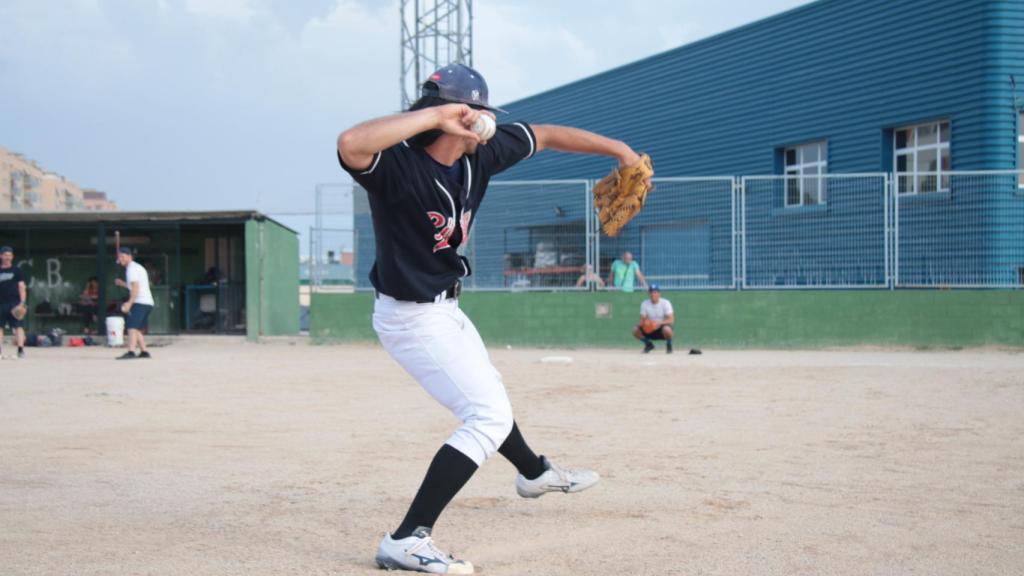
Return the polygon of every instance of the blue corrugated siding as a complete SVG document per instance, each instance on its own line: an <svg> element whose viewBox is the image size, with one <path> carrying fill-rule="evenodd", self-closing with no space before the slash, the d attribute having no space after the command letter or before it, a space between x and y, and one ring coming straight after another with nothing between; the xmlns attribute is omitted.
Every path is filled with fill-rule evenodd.
<svg viewBox="0 0 1024 576"><path fill-rule="evenodd" d="M985 127L990 143L989 162L992 167L1013 167L1024 170L1024 166L1017 166L1017 152L1018 114L1024 104L1024 0L993 2L989 16L989 38L991 58L986 67L986 76L991 87L990 100L993 104ZM996 232L987 235L987 241L993 247L988 265L995 270L1011 270L1024 268L1024 196L1003 193L993 199L989 218L1001 224ZM1015 90L1009 80L1012 75L1018 84Z"/></svg>
<svg viewBox="0 0 1024 576"><path fill-rule="evenodd" d="M1024 103L1024 2L985 0L824 0L510 104L511 117L533 122L574 125L621 139L651 154L659 176L749 175L777 173L777 150L787 145L827 139L830 173L892 171L891 128L940 119L950 119L953 170L1016 169L1016 118L1009 78L1018 76L1020 101ZM906 226L901 263L936 271L936 258L968 248L973 256L967 267L961 257L953 265L974 277L1009 273L1024 262L1024 203L1017 195L965 190L919 208L913 200L907 209L935 211ZM612 163L607 159L548 152L507 172L502 179L588 178L602 175ZM976 225L970 233L944 225L943 216L951 213ZM860 222L841 222L844 229L873 230L881 225L874 213ZM791 220L790 236L804 228L810 241L822 232L809 221ZM985 222L1003 221L999 234L985 230ZM747 247L771 251L771 246ZM963 202L951 212L951 203Z"/></svg>
<svg viewBox="0 0 1024 576"><path fill-rule="evenodd" d="M950 120L953 170L1017 169L1017 105L1024 105L1024 0L821 0L779 15L506 105L511 119L576 126L619 138L652 156L658 176L755 175L776 173L780 147L827 139L829 173L887 172L892 170L892 128L945 118ZM906 199L904 215L914 215L904 223L900 262L924 280L959 270L980 278L1011 274L1024 265L1024 197L1003 183L998 191L963 184L949 194ZM687 208L652 209L659 199L655 192L633 231L627 229L622 239L602 241L602 261L643 240L642 226L674 226L689 248L707 233L712 244L678 274L707 274L716 282L731 273L728 219L717 216L704 232ZM773 208L781 199L768 203L764 228L789 237L807 237L809 248L821 234L841 226L852 255L877 252L882 224L877 210L863 210L859 219L845 215L839 198L832 198L827 211L798 219ZM608 158L567 155L549 150L501 175L500 180L529 180L599 178L614 164ZM523 199L511 193L489 196L480 212L480 219L521 208ZM854 273L867 279L882 278L885 273L874 260ZM527 221L532 227L556 223L552 216L542 211ZM807 279L772 277L770 283L801 283ZM771 253L774 245L748 246L748 251ZM373 245L360 234L360 257ZM802 256L808 269L819 269L812 256ZM498 270L480 270L480 275L497 278ZM1010 75L1017 77L1017 94L1011 89ZM486 225L474 232L484 239ZM360 258L361 278L368 269Z"/></svg>
<svg viewBox="0 0 1024 576"><path fill-rule="evenodd" d="M773 173L775 150L784 145L828 139L831 172L875 172L890 169L884 129L935 119L952 119L954 169L1013 168L1013 164L987 125L1000 123L991 110L1008 84L1008 77L994 67L992 32L995 4L1018 4L983 0L858 0L825 0L505 106L515 117L533 122L574 125L619 138L653 155L659 175L681 176ZM506 173L505 179L584 178L602 174L609 164L608 159L571 157L547 153Z"/></svg>

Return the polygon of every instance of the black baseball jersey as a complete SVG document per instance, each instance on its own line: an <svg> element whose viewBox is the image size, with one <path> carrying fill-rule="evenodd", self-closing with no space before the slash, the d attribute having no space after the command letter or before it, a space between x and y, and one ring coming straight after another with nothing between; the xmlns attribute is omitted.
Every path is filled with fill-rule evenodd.
<svg viewBox="0 0 1024 576"><path fill-rule="evenodd" d="M342 166L368 193L376 244L376 261L370 273L370 281L377 290L398 300L428 302L471 272L467 259L457 253L458 247L466 241L491 177L536 153L535 138L531 128L524 122L498 125L495 135L485 144L479 145L474 154L461 157L455 166L447 167L435 161L424 149L402 142L375 154L369 167L364 170L351 169L338 157Z"/></svg>
<svg viewBox="0 0 1024 576"><path fill-rule="evenodd" d="M18 284L25 281L26 287L29 281L28 275L15 264L8 268L0 268L0 305L14 306L21 302L20 293L18 289Z"/></svg>

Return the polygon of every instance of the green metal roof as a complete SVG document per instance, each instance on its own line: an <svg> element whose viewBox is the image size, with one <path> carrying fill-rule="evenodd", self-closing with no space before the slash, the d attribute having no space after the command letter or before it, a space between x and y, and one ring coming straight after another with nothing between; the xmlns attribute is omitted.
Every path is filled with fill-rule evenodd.
<svg viewBox="0 0 1024 576"><path fill-rule="evenodd" d="M160 223L164 224L183 223L193 224L234 222L243 223L250 220L270 221L298 235L298 232L283 224L257 211L247 210L236 211L149 211L141 212L119 211L87 211L41 212L28 211L0 212L0 225L71 224L130 223Z"/></svg>

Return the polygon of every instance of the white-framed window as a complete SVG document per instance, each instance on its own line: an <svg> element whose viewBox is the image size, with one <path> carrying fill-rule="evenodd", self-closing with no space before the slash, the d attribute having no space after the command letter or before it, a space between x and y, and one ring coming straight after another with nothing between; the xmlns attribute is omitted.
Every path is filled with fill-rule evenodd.
<svg viewBox="0 0 1024 576"><path fill-rule="evenodd" d="M949 172L951 168L950 145L950 122L947 120L900 128L894 131L894 165L899 194L913 194L949 191Z"/></svg>
<svg viewBox="0 0 1024 576"><path fill-rule="evenodd" d="M784 191L786 207L813 206L825 203L825 181L823 177L827 172L827 142L821 141L792 147L784 149Z"/></svg>
<svg viewBox="0 0 1024 576"><path fill-rule="evenodd" d="M1018 162L1017 166L1018 174L1018 186L1020 189L1024 189L1024 113L1020 113L1018 120Z"/></svg>

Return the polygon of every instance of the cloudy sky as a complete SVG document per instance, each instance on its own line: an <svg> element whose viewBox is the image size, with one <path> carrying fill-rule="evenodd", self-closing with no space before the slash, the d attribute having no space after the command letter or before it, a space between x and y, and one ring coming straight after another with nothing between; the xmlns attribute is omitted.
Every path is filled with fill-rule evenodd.
<svg viewBox="0 0 1024 576"><path fill-rule="evenodd" d="M346 181L333 156L337 132L366 118L393 112L399 108L400 17L398 0L3 0L0 4L0 146L22 153L84 186L106 191L126 210L255 208L270 213L311 211L315 183ZM489 80L492 102L508 102L792 8L807 0L734 0L712 3L699 0L478 0L474 2L474 64Z"/></svg>

